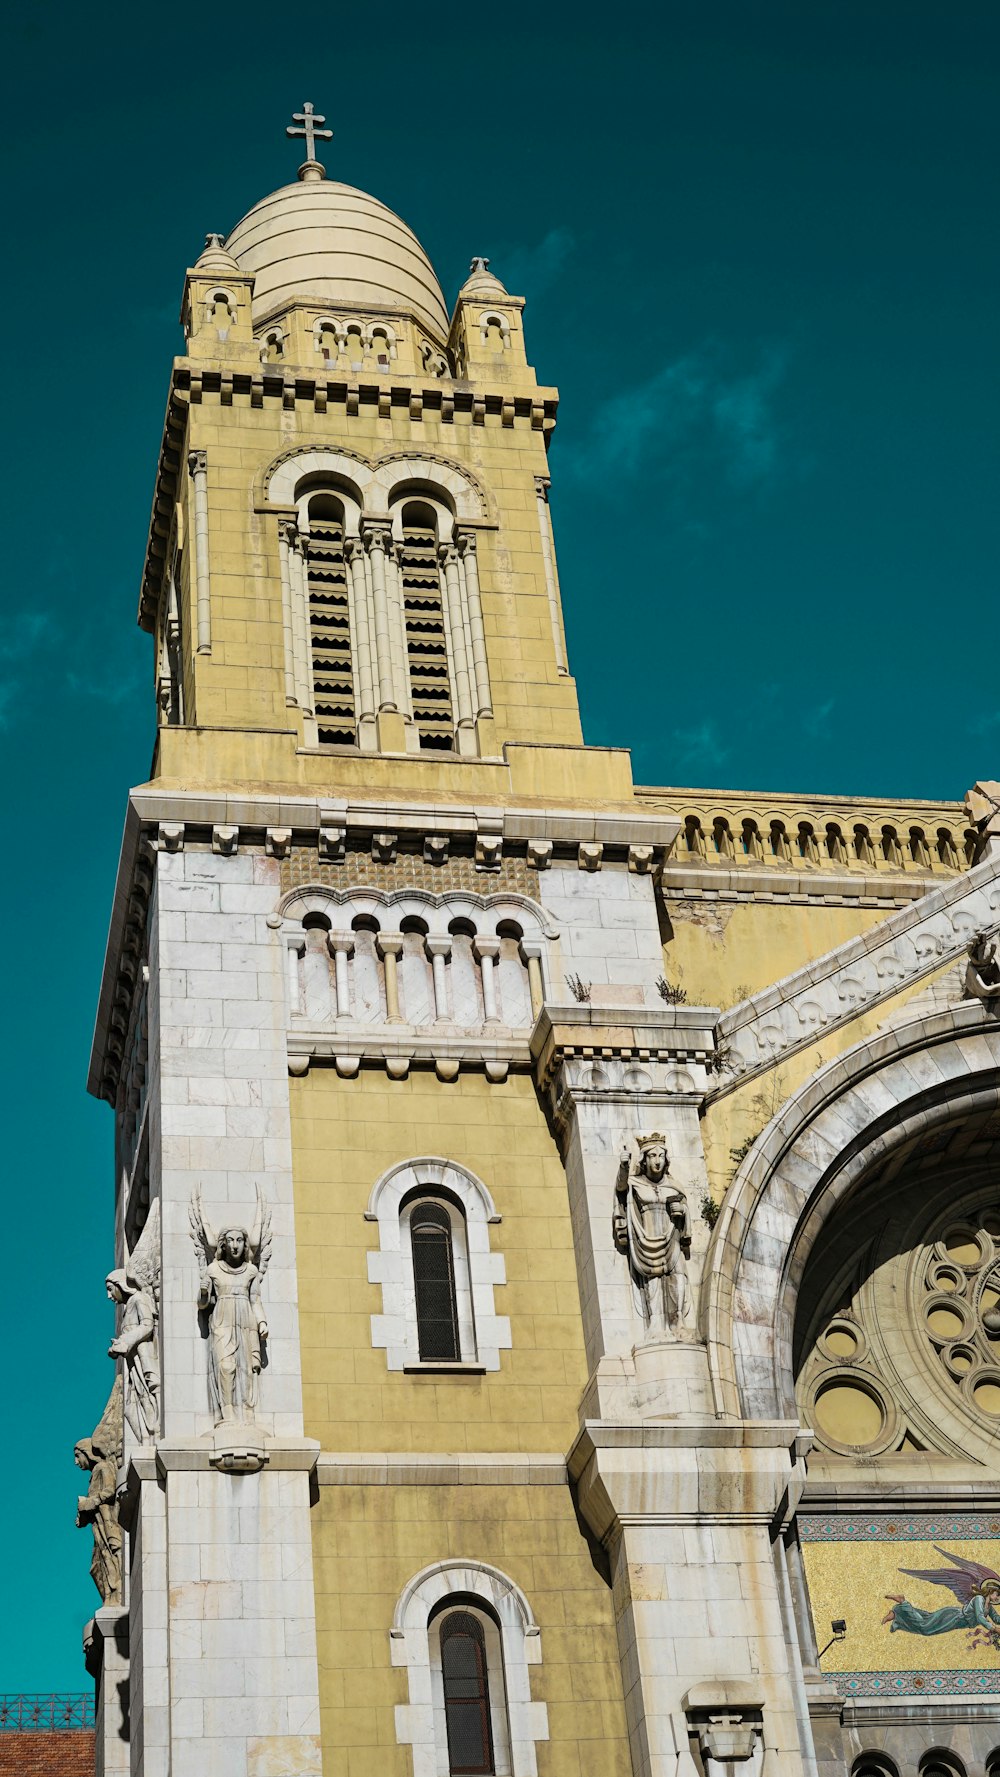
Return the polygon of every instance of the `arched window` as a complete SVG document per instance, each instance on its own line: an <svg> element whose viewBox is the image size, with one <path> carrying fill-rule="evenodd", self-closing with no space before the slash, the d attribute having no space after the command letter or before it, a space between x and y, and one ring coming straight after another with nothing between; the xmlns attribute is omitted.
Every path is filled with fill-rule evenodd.
<svg viewBox="0 0 1000 1777"><path fill-rule="evenodd" d="M894 1762L881 1753L864 1752L855 1760L851 1768L851 1777L897 1777L897 1768Z"/></svg>
<svg viewBox="0 0 1000 1777"><path fill-rule="evenodd" d="M961 1760L955 1755L944 1749L934 1749L922 1757L919 1766L920 1777L965 1777L965 1768Z"/></svg>
<svg viewBox="0 0 1000 1777"><path fill-rule="evenodd" d="M790 844L784 821L777 819L772 819L770 823L770 848L772 855L787 862L791 857Z"/></svg>
<svg viewBox="0 0 1000 1777"><path fill-rule="evenodd" d="M441 1662L448 1757L449 1777L462 1777L466 1774L494 1774L496 1770L491 1715L490 1691L485 1632L479 1616L468 1610L450 1612L442 1621L440 1631Z"/></svg>
<svg viewBox="0 0 1000 1777"><path fill-rule="evenodd" d="M344 507L334 494L320 492L309 497L306 548L308 584L309 650L318 741L322 744L352 744L356 738L356 725L351 628L344 544Z"/></svg>
<svg viewBox="0 0 1000 1777"><path fill-rule="evenodd" d="M454 743L454 722L438 548L437 517L432 507L421 501L409 501L404 505L402 536L399 555L410 693L421 750L452 750Z"/></svg>
<svg viewBox="0 0 1000 1777"><path fill-rule="evenodd" d="M396 1605L391 1633L392 1663L408 1669L410 1706L396 1711L398 1741L412 1747L414 1770L449 1777L525 1777L537 1771L537 1745L549 1739L547 1708L531 1699L530 1666L542 1662L541 1637L526 1597L509 1576L479 1560L443 1561L413 1576Z"/></svg>
<svg viewBox="0 0 1000 1777"><path fill-rule="evenodd" d="M827 853L830 859L838 863L846 863L848 857L847 848L842 829L837 822L829 822L826 828L826 843Z"/></svg>
<svg viewBox="0 0 1000 1777"><path fill-rule="evenodd" d="M412 1206L409 1219L414 1283L419 1358L421 1362L457 1362L461 1360L461 1343L459 1326L452 1219L444 1205L433 1201L421 1201Z"/></svg>
<svg viewBox="0 0 1000 1777"><path fill-rule="evenodd" d="M365 1218L378 1223L380 1251L368 1254L369 1281L382 1285L382 1312L372 1316L372 1346L386 1349L389 1370L405 1370L428 1364L460 1364L486 1370L500 1370L500 1352L511 1347L510 1322L495 1312L494 1286L506 1282L503 1256L491 1250L489 1224L500 1219L486 1187L462 1166L429 1156L403 1163L383 1174L373 1188Z"/></svg>
<svg viewBox="0 0 1000 1777"><path fill-rule="evenodd" d="M688 852L700 856L705 856L705 837L699 817L695 815L688 815L685 819L685 844Z"/></svg>

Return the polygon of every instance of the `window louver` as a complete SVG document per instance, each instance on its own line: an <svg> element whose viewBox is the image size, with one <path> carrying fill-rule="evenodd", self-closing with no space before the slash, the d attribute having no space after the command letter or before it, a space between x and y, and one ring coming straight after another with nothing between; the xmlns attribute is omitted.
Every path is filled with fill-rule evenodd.
<svg viewBox="0 0 1000 1777"><path fill-rule="evenodd" d="M328 518L311 518L308 547L308 572L311 657L315 716L320 744L353 744L356 738L356 726L347 576L343 524Z"/></svg>
<svg viewBox="0 0 1000 1777"><path fill-rule="evenodd" d="M419 1356L421 1361L458 1362L461 1356L457 1312L451 1223L446 1209L433 1204L421 1204L412 1212L411 1233Z"/></svg>
<svg viewBox="0 0 1000 1777"><path fill-rule="evenodd" d="M454 744L450 678L436 537L433 528L409 524L404 529L400 557L408 665L413 713L422 749L451 750Z"/></svg>

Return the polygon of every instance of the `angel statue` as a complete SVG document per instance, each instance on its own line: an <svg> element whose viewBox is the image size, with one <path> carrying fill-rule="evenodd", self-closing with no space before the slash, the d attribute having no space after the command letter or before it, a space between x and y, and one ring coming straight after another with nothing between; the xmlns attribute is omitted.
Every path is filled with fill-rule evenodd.
<svg viewBox="0 0 1000 1777"><path fill-rule="evenodd" d="M205 1222L200 1187L192 1195L189 1214L191 1233L198 1259L200 1285L197 1308L207 1316L208 1330L210 1395L215 1424L253 1422L258 1401L258 1383L261 1366L261 1343L269 1332L262 1308L260 1288L271 1255L271 1214L258 1186L253 1228L227 1227L217 1232Z"/></svg>
<svg viewBox="0 0 1000 1777"><path fill-rule="evenodd" d="M958 1603L928 1611L916 1606L897 1593L886 1595L893 1607L882 1620L892 1632L903 1631L923 1636L931 1636L955 1630L1000 1630L1000 1575L985 1565L934 1546L936 1552L955 1565L948 1569L919 1570L899 1569L902 1574L951 1589Z"/></svg>
<svg viewBox="0 0 1000 1777"><path fill-rule="evenodd" d="M124 1413L130 1427L140 1444L155 1439L159 1429L159 1361L156 1338L159 1312L160 1253L159 1200L154 1199L138 1242L130 1256L126 1245L124 1266L109 1273L106 1279L106 1290L109 1298L123 1309L118 1334L109 1347L109 1357L124 1359L127 1376Z"/></svg>
<svg viewBox="0 0 1000 1777"><path fill-rule="evenodd" d="M78 1440L73 1454L77 1466L91 1475L87 1493L77 1499L77 1528L91 1528L93 1540L90 1572L104 1605L120 1605L122 1601L122 1537L117 1498L117 1478L123 1452L123 1378L118 1373L100 1421L91 1436Z"/></svg>
<svg viewBox="0 0 1000 1777"><path fill-rule="evenodd" d="M633 1165L630 1144L623 1146L616 1184L612 1231L615 1248L629 1257L631 1273L642 1298L648 1340L669 1340L687 1314L689 1302L687 1263L691 1246L691 1229L686 1197L669 1179L669 1159L664 1137L658 1132L636 1138L640 1159Z"/></svg>

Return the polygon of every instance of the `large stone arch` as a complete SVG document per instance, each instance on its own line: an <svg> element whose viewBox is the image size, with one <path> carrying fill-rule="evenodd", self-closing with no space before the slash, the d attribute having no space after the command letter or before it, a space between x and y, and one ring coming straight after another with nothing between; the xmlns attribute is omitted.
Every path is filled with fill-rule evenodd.
<svg viewBox="0 0 1000 1777"><path fill-rule="evenodd" d="M818 1073L781 1109L744 1159L727 1194L707 1258L703 1321L717 1411L722 1417L795 1418L792 1346L796 1301L805 1265L827 1221L873 1167L919 1133L960 1118L985 1114L1000 1104L1000 1026L975 1001L904 1024L847 1052Z"/></svg>

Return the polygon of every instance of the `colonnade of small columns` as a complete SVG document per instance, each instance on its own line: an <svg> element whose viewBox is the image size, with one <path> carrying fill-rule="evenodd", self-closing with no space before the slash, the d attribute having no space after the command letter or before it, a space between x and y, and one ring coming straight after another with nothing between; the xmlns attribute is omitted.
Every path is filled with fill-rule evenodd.
<svg viewBox="0 0 1000 1777"><path fill-rule="evenodd" d="M449 989L449 969L458 939L468 939L477 969L483 1023L506 1026L523 1025L528 1004L532 1022L541 1010L546 990L543 964L544 940L521 935L511 941L526 977L527 1005L504 1006L498 978L504 934L480 934L465 930L447 934L386 931L367 924L349 931L331 931L318 924L287 936L289 1000L292 1017L355 1019L361 1013L353 987L351 968L362 933L370 934L380 966L384 1019L389 1024L424 1023L416 1008L407 1008L401 968L407 937L417 944L429 967L433 1023L479 1025L480 1019L460 1018Z"/></svg>
<svg viewBox="0 0 1000 1777"><path fill-rule="evenodd" d="M962 869L972 862L976 841L974 829L965 830L957 837L949 827L927 828L916 824L902 830L893 823L788 821L776 817L763 824L753 817L744 818L736 829L728 816L715 816L708 827L700 815L687 815L674 854L683 857L746 859L762 863L859 865L872 869Z"/></svg>

